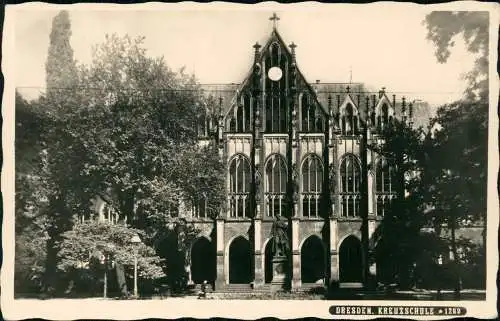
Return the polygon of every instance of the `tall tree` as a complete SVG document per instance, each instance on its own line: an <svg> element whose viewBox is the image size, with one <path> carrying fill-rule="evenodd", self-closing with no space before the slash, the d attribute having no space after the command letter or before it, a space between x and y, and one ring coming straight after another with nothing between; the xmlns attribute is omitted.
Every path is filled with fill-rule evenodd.
<svg viewBox="0 0 500 321"><path fill-rule="evenodd" d="M145 242L160 246L167 235L183 230L192 231L191 227L175 219L179 214L176 209L181 199L186 203L206 196L208 210L212 216L217 214L222 199L219 193L223 184L223 172L217 151L214 147L200 147L196 131L196 122L205 111L206 101L195 79L182 71L176 72L169 69L162 58L149 58L143 46L144 37L135 38L107 35L105 43L95 47L92 64L80 68L80 89L74 94L75 106L65 111L65 121L59 127L72 143L70 149L59 149L59 155L65 155L69 152L78 156L78 162L72 164L68 172L76 178L68 190L78 203L67 200L76 214L78 204L88 204L94 196L99 195L134 227L146 231ZM185 248L189 238L176 237L177 248Z"/></svg>
<svg viewBox="0 0 500 321"><path fill-rule="evenodd" d="M42 161L44 144L40 138L45 124L44 116L36 102L28 102L16 91L15 105L16 109L15 156L16 162L15 185L16 190L15 199L15 229L16 235L15 276L15 294L37 291L40 284L41 276L44 270L46 237L45 232L45 218L42 214L46 212L47 206L47 196L46 167Z"/></svg>
<svg viewBox="0 0 500 321"><path fill-rule="evenodd" d="M45 269L45 288L51 291L57 288L57 262L58 244L62 239L62 233L71 228L73 214L89 204L78 199L79 191L85 188L78 176L81 164L78 157L86 151L85 146L79 144L72 130L71 111L80 103L77 88L79 81L77 68L73 56L73 51L70 44L71 26L68 11L61 11L53 19L46 68L46 75L47 89L45 97L40 98L39 103L43 107L46 125L40 139L45 143L43 160L46 164L47 171L48 207L46 214L46 230L49 237L47 243L47 255Z"/></svg>
<svg viewBox="0 0 500 321"><path fill-rule="evenodd" d="M68 11L62 10L53 18L48 53L48 57L46 63L46 76L47 98L53 101L64 101L65 95L61 95L60 92L74 87L77 83L77 70L75 61L73 57L73 50L70 43L71 31L71 24Z"/></svg>
<svg viewBox="0 0 500 321"><path fill-rule="evenodd" d="M369 147L378 155L383 157L382 168L385 169L389 168L391 175L392 190L396 192L396 196L389 205L385 208L383 220L375 234L372 241L378 243L376 251L381 265L381 273L386 276L386 281L397 282L401 288L408 289L411 285L411 269L420 252L420 232L423 225L423 213L426 205L423 201L421 180L425 159L425 147L427 139L423 128L414 128L404 121L396 119L384 129L381 136L382 143L376 142Z"/></svg>
<svg viewBox="0 0 500 321"><path fill-rule="evenodd" d="M478 218L482 221L485 227L483 234L483 246L486 240L486 196L488 117L488 90L489 78L488 74L489 12L474 12L433 12L426 16L425 23L428 30L427 38L435 44L437 61L445 64L451 53L456 37L462 36L470 54L476 55L475 67L465 76L468 84L464 97L459 101L441 106L431 123L436 130L430 151L430 166L426 169L433 177L428 183L428 190L433 191L429 198L432 209L432 218L437 226L443 223L450 229L450 241L453 254L453 263L457 262L457 245L455 233L463 219ZM457 296L460 292L460 280L458 272L455 287ZM459 267L455 264L456 273Z"/></svg>

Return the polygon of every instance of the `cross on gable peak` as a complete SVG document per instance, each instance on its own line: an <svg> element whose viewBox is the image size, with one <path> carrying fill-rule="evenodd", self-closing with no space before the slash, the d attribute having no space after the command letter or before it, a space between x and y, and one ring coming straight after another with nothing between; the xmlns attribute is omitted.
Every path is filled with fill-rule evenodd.
<svg viewBox="0 0 500 321"><path fill-rule="evenodd" d="M269 19L269 20L273 21L273 29L276 29L277 21L281 20L280 19L274 11L273 14Z"/></svg>

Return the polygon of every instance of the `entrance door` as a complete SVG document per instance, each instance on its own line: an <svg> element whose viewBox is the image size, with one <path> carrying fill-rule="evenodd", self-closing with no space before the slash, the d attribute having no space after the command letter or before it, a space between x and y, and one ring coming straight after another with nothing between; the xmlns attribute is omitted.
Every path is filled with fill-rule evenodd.
<svg viewBox="0 0 500 321"><path fill-rule="evenodd" d="M265 248L264 267L264 275L265 283L271 283L273 276L272 257L273 259L272 249L273 243L273 239L271 238L267 243Z"/></svg>
<svg viewBox="0 0 500 321"><path fill-rule="evenodd" d="M215 280L216 276L216 250L214 244L204 237L201 237L196 240L192 247L191 252L191 276L194 283L199 284L203 283L204 280L211 284Z"/></svg>
<svg viewBox="0 0 500 321"><path fill-rule="evenodd" d="M362 257L361 242L357 238L353 236L348 236L342 243L339 250L339 261L340 267L339 276L340 282L362 282Z"/></svg>
<svg viewBox="0 0 500 321"><path fill-rule="evenodd" d="M240 236L233 240L229 248L229 283L236 284L249 284L252 280L252 269L253 271L252 256L250 242L243 237Z"/></svg>
<svg viewBox="0 0 500 321"><path fill-rule="evenodd" d="M306 239L303 244L301 250L301 279L303 283L315 283L324 279L325 273L325 252L324 248L323 243L319 237L313 235Z"/></svg>

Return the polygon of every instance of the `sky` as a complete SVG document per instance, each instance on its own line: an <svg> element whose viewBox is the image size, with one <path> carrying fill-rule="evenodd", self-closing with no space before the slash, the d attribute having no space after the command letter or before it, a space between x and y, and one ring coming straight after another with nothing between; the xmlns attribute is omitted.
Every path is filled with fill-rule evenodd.
<svg viewBox="0 0 500 321"><path fill-rule="evenodd" d="M189 73L193 72L201 83L241 83L250 68L253 58L253 45L257 41L263 45L272 30L272 22L268 19L275 11L280 18L277 28L286 43L295 42L298 66L308 81L335 82L362 82L372 88L386 87L389 92L415 99L421 99L433 105L440 105L460 98L465 87L462 75L473 68L474 57L466 51L462 38L458 39L449 61L445 64L439 64L434 55L435 48L426 38L426 29L422 22L429 9L421 6L402 6L387 10L368 5L339 6L335 5L262 7L247 5L238 5L223 9L206 4L194 7L168 6L161 10L136 10L123 6L112 9L101 7L92 10L67 7L70 15L72 33L71 42L75 58L78 62L87 64L91 62L93 45L103 42L106 34L145 36L145 46L150 56L164 56L166 63L175 70L184 66ZM15 11L15 30L16 87L27 99L35 98L45 86L45 70L52 19L62 7L51 7L45 10L20 8Z"/></svg>

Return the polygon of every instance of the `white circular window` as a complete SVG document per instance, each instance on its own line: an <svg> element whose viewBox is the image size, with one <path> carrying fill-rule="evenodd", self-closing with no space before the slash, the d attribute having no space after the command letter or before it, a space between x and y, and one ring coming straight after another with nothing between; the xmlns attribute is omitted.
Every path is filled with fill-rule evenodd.
<svg viewBox="0 0 500 321"><path fill-rule="evenodd" d="M281 68L280 68L276 66L275 67L271 67L268 71L268 77L273 81L279 81L282 77L283 74Z"/></svg>

